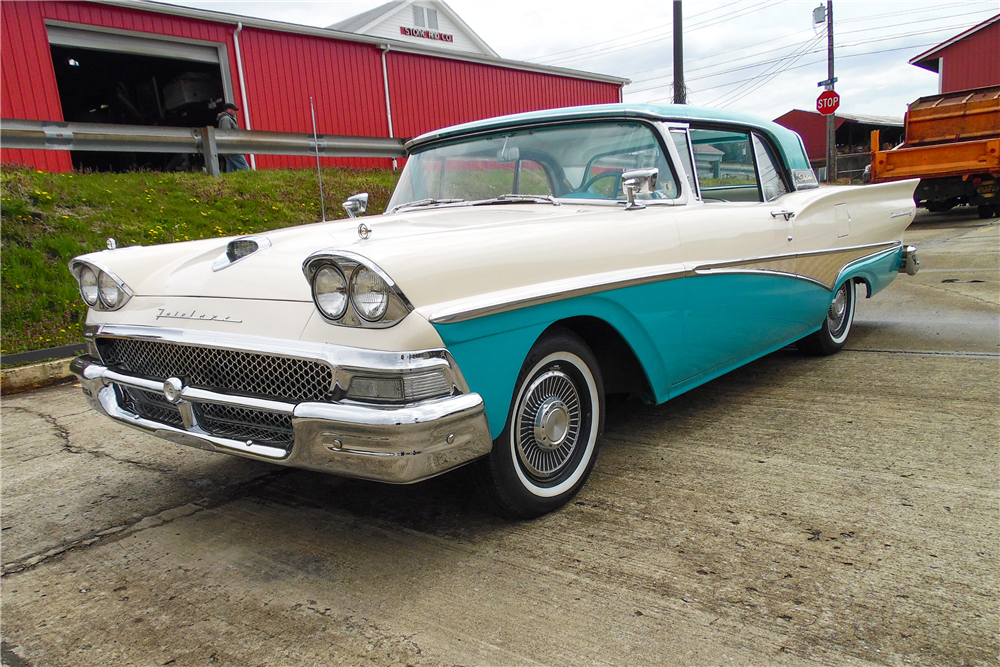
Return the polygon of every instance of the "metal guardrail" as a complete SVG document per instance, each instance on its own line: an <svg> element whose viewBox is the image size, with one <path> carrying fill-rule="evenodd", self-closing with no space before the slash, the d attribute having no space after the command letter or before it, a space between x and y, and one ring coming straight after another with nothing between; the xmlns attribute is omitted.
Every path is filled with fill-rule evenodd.
<svg viewBox="0 0 1000 667"><path fill-rule="evenodd" d="M0 119L0 143L4 148L21 149L79 151L181 153L203 153L209 174L219 175L218 154L294 155L299 156L397 158L405 157L404 139L320 134L314 139L312 134L238 130L224 130L211 127L195 128L59 122L12 119Z"/></svg>

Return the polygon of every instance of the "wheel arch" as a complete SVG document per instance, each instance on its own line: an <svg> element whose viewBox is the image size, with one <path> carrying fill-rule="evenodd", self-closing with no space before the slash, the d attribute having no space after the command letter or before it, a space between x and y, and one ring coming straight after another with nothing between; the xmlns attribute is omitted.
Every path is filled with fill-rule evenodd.
<svg viewBox="0 0 1000 667"><path fill-rule="evenodd" d="M646 386L637 393L654 401L666 400L666 390L669 385L669 360L664 359L641 322L621 304L606 295L591 295L526 308L452 324L434 325L442 339L456 360L471 389L484 397L492 437L496 438L503 429L511 406L516 378L531 347L552 327L566 328L580 336L597 357L602 374L618 359L639 367L639 376L631 365L625 373L627 387ZM618 371L610 370L614 380Z"/></svg>
<svg viewBox="0 0 1000 667"><path fill-rule="evenodd" d="M592 351L597 360L603 381L605 394L635 394L650 402L655 402L655 395L645 369L632 347L621 333L607 321L591 315L581 315L558 320L548 327L538 339L556 330L568 330L580 337Z"/></svg>

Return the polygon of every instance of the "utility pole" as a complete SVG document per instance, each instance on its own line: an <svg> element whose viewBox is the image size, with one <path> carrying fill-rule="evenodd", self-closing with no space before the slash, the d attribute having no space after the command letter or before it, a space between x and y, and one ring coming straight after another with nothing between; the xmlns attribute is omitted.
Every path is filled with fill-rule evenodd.
<svg viewBox="0 0 1000 667"><path fill-rule="evenodd" d="M673 0L673 59L674 89L673 100L674 104L686 104L686 96L684 80L683 63L682 11L682 4L681 0Z"/></svg>
<svg viewBox="0 0 1000 667"><path fill-rule="evenodd" d="M836 132L835 113L827 115L827 183L834 183L837 177L837 167L836 163L837 155L835 131ZM833 15L833 0L827 0L828 65L828 79L829 83L826 87L827 90L834 90L835 85L834 66L834 38Z"/></svg>

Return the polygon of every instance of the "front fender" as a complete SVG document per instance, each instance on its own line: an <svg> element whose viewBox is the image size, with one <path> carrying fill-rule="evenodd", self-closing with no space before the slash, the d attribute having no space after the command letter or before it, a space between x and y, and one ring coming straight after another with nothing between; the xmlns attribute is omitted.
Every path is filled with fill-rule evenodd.
<svg viewBox="0 0 1000 667"><path fill-rule="evenodd" d="M649 331L657 331L658 337L677 338L680 332L682 314L678 309L663 308L661 286L648 284L542 304L456 323L434 325L445 344L457 362L471 390L480 394L484 399L492 438L498 437L505 426L520 369L532 346L548 327L566 319L583 316L602 320L615 329L630 346L644 369L658 401L667 400L673 361L661 354Z"/></svg>

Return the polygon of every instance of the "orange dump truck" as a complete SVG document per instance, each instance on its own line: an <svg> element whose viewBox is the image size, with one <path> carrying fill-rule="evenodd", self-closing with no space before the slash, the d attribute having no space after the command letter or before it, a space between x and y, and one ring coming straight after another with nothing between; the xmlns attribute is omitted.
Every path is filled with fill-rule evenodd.
<svg viewBox="0 0 1000 667"><path fill-rule="evenodd" d="M977 206L980 217L1000 216L1000 85L919 98L909 105L905 121L905 142L889 150L881 150L878 131L872 132L872 161L869 181L876 183L913 178L922 179L914 194L915 203L932 211L944 211L961 204Z"/></svg>

